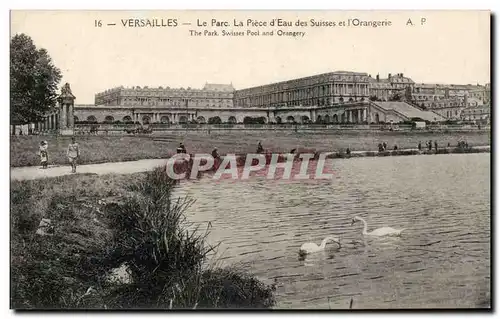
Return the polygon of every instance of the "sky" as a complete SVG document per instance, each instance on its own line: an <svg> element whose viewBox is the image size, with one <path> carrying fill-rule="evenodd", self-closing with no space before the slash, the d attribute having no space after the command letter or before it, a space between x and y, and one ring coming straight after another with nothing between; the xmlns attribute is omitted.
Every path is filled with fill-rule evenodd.
<svg viewBox="0 0 500 319"><path fill-rule="evenodd" d="M142 11L11 11L11 36L21 32L30 35L37 47L47 49L55 65L61 69L63 76L60 86L69 81L77 104L93 104L95 93L117 86L182 87L202 88L205 83L232 83L235 88L239 89L333 71L348 71L365 72L375 77L378 72L384 79L388 73L401 73L419 83L480 84L490 83L490 13L486 11ZM125 27L122 23L128 19L156 19L167 24L168 19L177 19L177 27ZM247 26L247 19L267 23L277 18L294 23L299 20L310 23L307 27ZM356 19L364 21L391 21L391 26L380 27L342 26L341 21ZM221 36L222 30L243 32L260 30L260 36ZM218 31L219 36L191 36L189 30L205 31ZM325 27L311 26L310 19L335 22L336 26ZM304 36L294 37L277 35L278 30L304 32ZM210 26L212 19L229 22L230 26L224 27ZM197 20L208 23L207 27L197 27ZM263 31L274 31L273 36L262 36ZM243 22L243 27L233 26L234 20ZM102 22L102 27L95 27L96 20ZM106 25L115 22L115 27ZM413 24L407 24L410 18Z"/></svg>

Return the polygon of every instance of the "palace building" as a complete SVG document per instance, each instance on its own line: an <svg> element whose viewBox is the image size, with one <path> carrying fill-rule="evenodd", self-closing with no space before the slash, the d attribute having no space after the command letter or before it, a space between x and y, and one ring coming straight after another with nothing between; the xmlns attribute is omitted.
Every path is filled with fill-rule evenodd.
<svg viewBox="0 0 500 319"><path fill-rule="evenodd" d="M370 74L359 72L336 71L236 90L232 84L216 84L206 83L203 88L137 87L117 87L95 94L95 103L90 105L74 104L75 97L71 97L72 104L65 103L48 113L42 122L34 126L43 131L50 131L87 125L91 123L104 124L134 123L143 125L154 124L179 124L186 123L211 124L230 123L228 124L249 123L257 119L263 123L289 123L302 124L315 123L332 124L353 123L360 124L409 121L417 119L433 122L463 118L485 118L487 111L482 112L479 116L479 107L490 102L490 83L484 86L472 85L417 84L400 72L381 80L378 74L374 79ZM461 113L467 109L467 115ZM64 88L68 93L69 87Z"/></svg>
<svg viewBox="0 0 500 319"><path fill-rule="evenodd" d="M235 107L254 107L265 108L301 106L327 106L345 102L362 101L368 100L369 94L369 83L368 74L354 72L338 71L270 84L234 91L234 103Z"/></svg>
<svg viewBox="0 0 500 319"><path fill-rule="evenodd" d="M151 88L138 86L130 88L120 87L110 89L95 95L95 105L112 106L126 106L153 107L162 108L186 106L186 102L188 106L199 107L222 107L229 108L233 106L233 99L234 89L231 84L212 84L206 83L203 89L181 88L177 89L168 87Z"/></svg>
<svg viewBox="0 0 500 319"><path fill-rule="evenodd" d="M375 79L369 76L370 86L369 84L370 94L370 98L375 99L379 101L388 101L396 95L399 95L402 99L407 91L413 92L414 86L415 85L414 81L407 77L404 77L403 73L399 73L395 75L389 73L387 78L383 79L377 74Z"/></svg>

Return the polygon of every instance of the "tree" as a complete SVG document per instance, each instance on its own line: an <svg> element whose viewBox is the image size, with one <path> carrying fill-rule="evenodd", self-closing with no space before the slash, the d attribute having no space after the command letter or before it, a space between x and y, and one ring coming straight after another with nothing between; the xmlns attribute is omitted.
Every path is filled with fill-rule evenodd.
<svg viewBox="0 0 500 319"><path fill-rule="evenodd" d="M10 119L12 124L24 124L41 121L43 116L50 108L55 106L57 102L57 87L62 77L59 69L55 67L47 51L43 48L37 49L30 37L24 34L17 34L11 39L10 52L10 108L11 106Z"/></svg>

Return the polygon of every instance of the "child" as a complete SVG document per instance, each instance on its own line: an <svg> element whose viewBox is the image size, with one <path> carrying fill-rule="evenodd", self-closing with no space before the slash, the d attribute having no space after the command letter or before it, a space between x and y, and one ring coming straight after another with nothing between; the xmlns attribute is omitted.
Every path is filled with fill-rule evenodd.
<svg viewBox="0 0 500 319"><path fill-rule="evenodd" d="M72 173L76 173L77 160L78 160L80 153L79 154L79 149L78 142L77 144L74 137L71 138L71 143L69 144L67 152L67 156L72 168Z"/></svg>
<svg viewBox="0 0 500 319"><path fill-rule="evenodd" d="M46 141L42 141L40 144L39 150L39 154L42 168L45 169L47 168L48 164L48 144Z"/></svg>

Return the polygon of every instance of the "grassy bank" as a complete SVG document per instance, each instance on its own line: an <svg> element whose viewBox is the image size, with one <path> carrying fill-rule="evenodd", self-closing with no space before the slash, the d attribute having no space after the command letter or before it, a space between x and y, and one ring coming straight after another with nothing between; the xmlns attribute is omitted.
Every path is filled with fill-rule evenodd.
<svg viewBox="0 0 500 319"><path fill-rule="evenodd" d="M265 285L249 274L228 268L216 268L207 263L207 255L214 249L205 243L206 232L187 232L188 224L184 217L184 211L189 208L190 200L173 201L170 194L175 184L166 177L164 172L157 170L149 173L99 176L91 175L76 175L42 180L15 182L11 183L11 307L19 309L95 308L99 309L150 308L174 309L179 308L268 308L274 305L274 287ZM127 281L110 280L109 276L117 268L125 265L128 270ZM49 235L37 235L36 231L42 218L51 220Z"/></svg>
<svg viewBox="0 0 500 319"><path fill-rule="evenodd" d="M465 139L470 146L490 145L490 132L482 131L473 131L465 133L442 132L438 133L422 132L393 132L375 131L369 132L333 131L329 133L297 133L293 132L251 131L219 132L215 131L210 134L199 132L180 132L176 134L157 136L91 136L77 137L81 150L80 164L124 161L155 158L166 158L172 155L180 142L184 142L189 153L210 153L214 147L218 147L220 154L233 153L246 153L255 152L257 143L261 140L265 149L275 152L287 152L294 148L311 150L320 152L344 150L348 147L352 150L377 151L377 143L386 142L391 150L395 144L399 149L410 148L416 148L420 141L425 148L425 140L437 141L440 147L444 147L449 143L454 147L460 139ZM57 136L11 136L11 167L40 165L37 153L40 140L47 140L49 145L49 164L67 164L66 151L70 138Z"/></svg>

